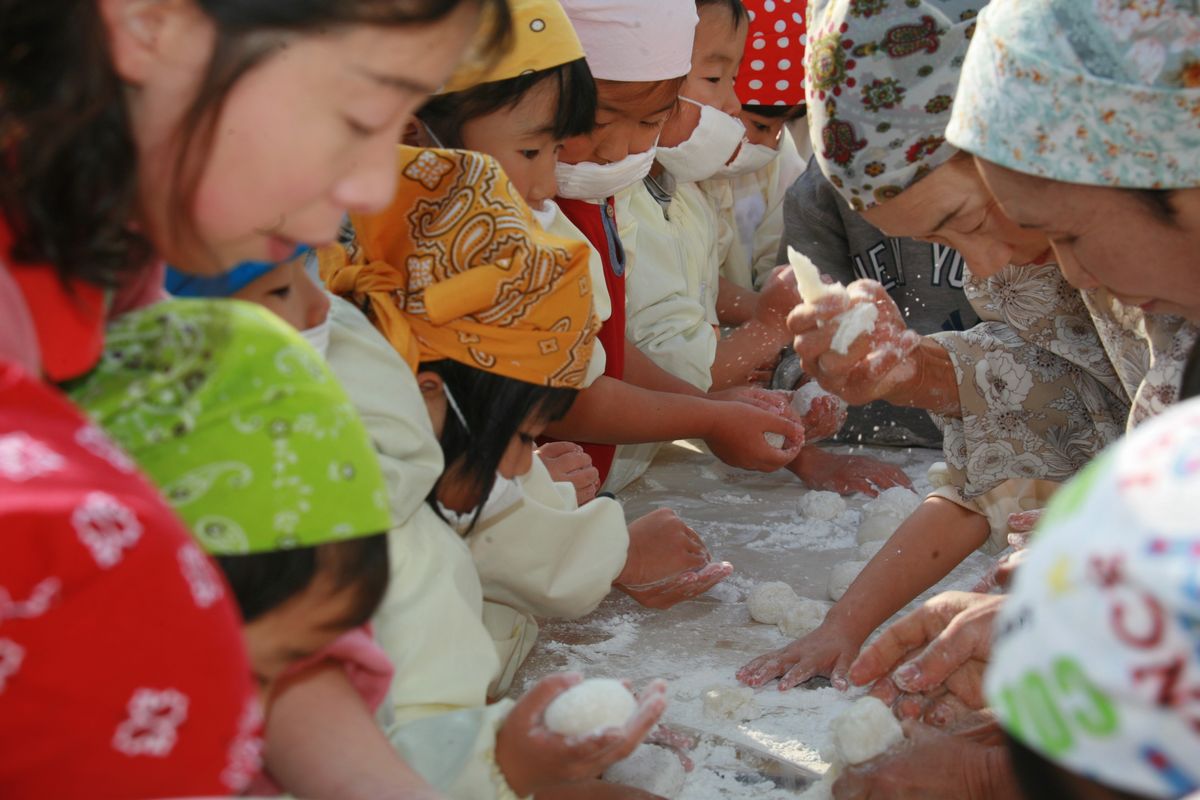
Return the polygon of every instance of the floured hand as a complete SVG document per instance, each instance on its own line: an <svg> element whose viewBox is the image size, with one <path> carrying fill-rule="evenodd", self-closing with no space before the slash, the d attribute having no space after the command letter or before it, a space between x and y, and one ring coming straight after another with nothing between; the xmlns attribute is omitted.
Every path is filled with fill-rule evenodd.
<svg viewBox="0 0 1200 800"><path fill-rule="evenodd" d="M898 486L912 489L911 479L900 468L866 456L843 455L829 452L815 447L804 447L799 457L787 467L811 490L830 491L845 495L859 493L874 497L882 490Z"/></svg>

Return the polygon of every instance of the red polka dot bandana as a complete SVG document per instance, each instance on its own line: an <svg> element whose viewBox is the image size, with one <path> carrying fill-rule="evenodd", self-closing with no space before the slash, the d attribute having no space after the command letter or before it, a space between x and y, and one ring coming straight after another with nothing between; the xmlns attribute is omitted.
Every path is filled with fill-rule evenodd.
<svg viewBox="0 0 1200 800"><path fill-rule="evenodd" d="M805 0L743 0L750 19L745 53L739 69L735 87L740 102L744 105L775 106L795 106L805 102L804 87L804 60L806 41Z"/></svg>

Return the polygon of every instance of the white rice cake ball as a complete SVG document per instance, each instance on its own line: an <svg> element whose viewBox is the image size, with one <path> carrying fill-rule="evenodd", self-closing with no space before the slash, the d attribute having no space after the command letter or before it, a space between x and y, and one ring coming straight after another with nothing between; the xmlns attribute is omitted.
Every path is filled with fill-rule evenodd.
<svg viewBox="0 0 1200 800"><path fill-rule="evenodd" d="M806 518L825 521L830 521L836 518L846 510L846 502L842 496L834 492L828 491L810 491L801 497L798 507L801 514Z"/></svg>
<svg viewBox="0 0 1200 800"><path fill-rule="evenodd" d="M920 495L902 486L896 486L884 490L876 497L864 504L863 510L864 515L885 511L897 514L905 518L913 513L922 502Z"/></svg>
<svg viewBox="0 0 1200 800"><path fill-rule="evenodd" d="M706 690L703 695L703 707L705 715L711 718L743 721L758 718L762 713L755 699L754 690L748 687L714 686Z"/></svg>
<svg viewBox="0 0 1200 800"><path fill-rule="evenodd" d="M875 540L863 542L857 549L857 557L861 560L868 561L874 557L886 544L886 540Z"/></svg>
<svg viewBox="0 0 1200 800"><path fill-rule="evenodd" d="M588 679L560 694L547 708L544 714L545 725L552 731L565 736L588 736L609 728L624 726L637 710L637 700L620 681L612 679Z"/></svg>
<svg viewBox="0 0 1200 800"><path fill-rule="evenodd" d="M927 478L931 486L935 489L950 485L952 482L948 466L945 461L939 461L932 464L927 471Z"/></svg>
<svg viewBox="0 0 1200 800"><path fill-rule="evenodd" d="M656 745L642 744L629 757L610 766L603 774L603 780L610 783L632 787L671 800L675 800L681 792L686 781L686 773L678 756L668 749Z"/></svg>
<svg viewBox="0 0 1200 800"><path fill-rule="evenodd" d="M866 565L867 561L849 561L836 565L829 573L828 594L831 600L837 601L843 596L851 584Z"/></svg>
<svg viewBox="0 0 1200 800"><path fill-rule="evenodd" d="M788 584L781 582L767 582L756 585L749 594L748 603L749 609L752 619L758 622L768 624L776 624L782 620L790 609L799 603L799 599L795 592Z"/></svg>
<svg viewBox="0 0 1200 800"><path fill-rule="evenodd" d="M823 621L829 609L827 604L819 601L808 599L801 599L797 605L788 611L783 620L778 623L778 627L781 633L791 638L796 639L806 635L816 629Z"/></svg>
<svg viewBox="0 0 1200 800"><path fill-rule="evenodd" d="M836 755L843 764L857 765L880 755L904 740L903 730L886 704L874 697L866 696L857 700L849 710L834 720L831 726L831 736Z"/></svg>

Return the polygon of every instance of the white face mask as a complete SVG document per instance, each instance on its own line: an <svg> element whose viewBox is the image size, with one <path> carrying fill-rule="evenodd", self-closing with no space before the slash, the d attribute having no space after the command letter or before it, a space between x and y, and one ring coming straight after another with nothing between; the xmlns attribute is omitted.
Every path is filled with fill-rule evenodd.
<svg viewBox="0 0 1200 800"><path fill-rule="evenodd" d="M563 198L600 201L612 196L621 190L642 180L650 171L656 156L656 145L643 152L631 154L617 162L602 165L592 162L569 164L559 162L556 166L556 174L558 193Z"/></svg>
<svg viewBox="0 0 1200 800"><path fill-rule="evenodd" d="M550 226L556 218L558 213L558 207L551 201L545 200L540 209L531 207L531 211L535 219L543 230L548 230Z"/></svg>
<svg viewBox="0 0 1200 800"><path fill-rule="evenodd" d="M523 491L518 481L508 479L497 473L492 489L483 505L478 524L482 524L485 520L495 517L513 507L523 499ZM447 508L439 502L439 508L447 522L462 536L466 533L475 515L475 508L463 514Z"/></svg>
<svg viewBox="0 0 1200 800"><path fill-rule="evenodd" d="M743 141L740 149L732 162L720 169L713 177L718 178L730 178L742 175L754 173L765 167L779 156L779 149L759 144L752 144L747 141Z"/></svg>
<svg viewBox="0 0 1200 800"><path fill-rule="evenodd" d="M332 326L330 317L328 315L323 322L316 326L300 331L303 338L324 358L327 356L331 335Z"/></svg>
<svg viewBox="0 0 1200 800"><path fill-rule="evenodd" d="M675 147L658 147L656 158L679 183L688 183L712 178L730 160L745 134L745 128L740 120L714 107L680 96L680 100L701 107L699 122L687 140Z"/></svg>

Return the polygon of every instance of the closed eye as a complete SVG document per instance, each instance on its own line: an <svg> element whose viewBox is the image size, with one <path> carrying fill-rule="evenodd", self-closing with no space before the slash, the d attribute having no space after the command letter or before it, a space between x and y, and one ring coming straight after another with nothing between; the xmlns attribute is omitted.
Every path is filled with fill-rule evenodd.
<svg viewBox="0 0 1200 800"><path fill-rule="evenodd" d="M540 149L523 149L519 151L521 156L529 160L535 160L540 154Z"/></svg>
<svg viewBox="0 0 1200 800"><path fill-rule="evenodd" d="M281 300L285 300L289 297L291 289L291 284L267 291L269 295L276 297Z"/></svg>

